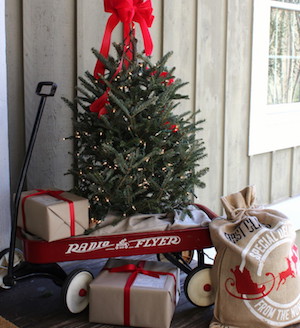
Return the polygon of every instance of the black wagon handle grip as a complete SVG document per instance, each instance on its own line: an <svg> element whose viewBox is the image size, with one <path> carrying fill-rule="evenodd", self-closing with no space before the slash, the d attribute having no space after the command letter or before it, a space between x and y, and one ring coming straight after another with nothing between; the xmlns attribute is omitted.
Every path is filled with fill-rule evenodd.
<svg viewBox="0 0 300 328"><path fill-rule="evenodd" d="M40 96L46 97L50 97L54 96L57 88L57 85L53 82L47 81L43 81L45 82L39 82L36 89L36 94Z"/></svg>
<svg viewBox="0 0 300 328"><path fill-rule="evenodd" d="M9 257L7 275L3 277L4 285L9 286L13 286L15 279L13 272L14 264L14 254L16 242L17 223L18 213L19 203L20 205L21 194L25 181L26 176L33 149L37 135L40 123L45 105L47 97L53 97L56 91L57 85L53 82L39 82L36 89L36 94L41 97L36 116L33 126L30 138L26 152L24 161L19 179L14 201L12 205L12 215L11 236L9 252Z"/></svg>

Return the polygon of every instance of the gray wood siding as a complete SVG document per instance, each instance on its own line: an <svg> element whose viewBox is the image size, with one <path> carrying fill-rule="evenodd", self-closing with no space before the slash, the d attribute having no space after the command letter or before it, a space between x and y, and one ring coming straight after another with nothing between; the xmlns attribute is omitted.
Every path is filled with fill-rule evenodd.
<svg viewBox="0 0 300 328"><path fill-rule="evenodd" d="M61 95L73 96L74 89L76 50L75 37L76 33L74 20L75 14L74 0L61 0L45 1L36 0L23 2L23 45L25 108L26 141L29 138L33 124L37 107L39 102L39 97L35 95L35 89L38 81L55 81L60 87L56 97L47 99L47 107L44 112L36 145L28 172L28 188L56 186L63 189L70 188L71 184L71 177L64 175L70 166L72 158L68 153L71 147L70 143L64 142L63 138L72 134L71 112L64 104L61 99Z"/></svg>
<svg viewBox="0 0 300 328"><path fill-rule="evenodd" d="M300 147L248 157L248 149L252 32L252 20L253 0L188 0L153 0L155 20L151 32L154 43L153 60L157 59L171 49L174 53L168 64L176 67L176 76L189 83L183 91L191 98L180 105L178 110L183 111L201 109L201 117L206 119L202 136L206 144L208 156L201 165L209 166L210 170L204 179L208 187L196 191L198 198L196 202L202 203L221 214L220 196L235 192L249 184L255 184L257 188L257 202L266 204L275 202L300 193ZM25 0L6 0L8 42L7 43L8 61L10 158L12 187L15 186L17 171L23 158L24 150L24 134L28 140L39 99L34 93L37 82L43 80L54 80L58 85L57 97L48 100L28 176L28 188L41 187L54 187L66 189L72 187L72 178L64 174L70 166L72 159L68 152L72 150L72 144L62 139L72 133L71 113L61 100L61 96L73 97L78 75L82 75L85 70L93 70L95 59L90 50L93 47L99 49L108 15L104 13L102 0ZM120 42L122 29L120 24L114 32L113 39ZM140 37L139 48L143 44Z"/></svg>

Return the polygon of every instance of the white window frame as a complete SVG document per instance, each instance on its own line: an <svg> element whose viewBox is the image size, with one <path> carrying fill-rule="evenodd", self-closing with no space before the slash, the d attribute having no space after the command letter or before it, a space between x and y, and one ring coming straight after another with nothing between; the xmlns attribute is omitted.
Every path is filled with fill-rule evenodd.
<svg viewBox="0 0 300 328"><path fill-rule="evenodd" d="M292 4L278 1L266 0L254 0L253 25L252 62L250 110L249 145L249 156L287 148L295 147L300 145L300 103L276 104L267 104L268 86L269 43L270 21L270 14L271 8L280 8L300 11L300 5Z"/></svg>
<svg viewBox="0 0 300 328"><path fill-rule="evenodd" d="M7 80L6 57L6 48L5 25L5 0L0 0L0 113L1 111L0 120L0 161L0 251L9 246L9 234L11 221L10 204L10 189L9 166L8 136L8 115L7 92Z"/></svg>

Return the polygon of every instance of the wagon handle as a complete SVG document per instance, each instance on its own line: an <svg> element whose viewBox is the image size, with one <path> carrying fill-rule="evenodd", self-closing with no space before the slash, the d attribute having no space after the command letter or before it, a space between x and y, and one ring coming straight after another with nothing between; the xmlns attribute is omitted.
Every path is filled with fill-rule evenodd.
<svg viewBox="0 0 300 328"><path fill-rule="evenodd" d="M13 286L14 282L13 272L14 262L14 254L16 242L17 221L18 215L18 211L21 195L29 165L32 154L33 149L38 131L41 119L45 105L47 97L54 97L57 87L57 85L53 82L45 81L47 82L39 82L36 89L36 94L41 97L30 139L21 172L19 179L14 201L12 208L12 215L11 234L9 254L9 258L7 276L2 280L6 286Z"/></svg>
<svg viewBox="0 0 300 328"><path fill-rule="evenodd" d="M50 97L54 96L57 88L57 85L55 83L51 82L47 81L49 82L39 82L36 89L36 94L40 96L46 97ZM43 89L47 91L49 92L47 93L43 92L42 93ZM49 87L51 88L48 88Z"/></svg>

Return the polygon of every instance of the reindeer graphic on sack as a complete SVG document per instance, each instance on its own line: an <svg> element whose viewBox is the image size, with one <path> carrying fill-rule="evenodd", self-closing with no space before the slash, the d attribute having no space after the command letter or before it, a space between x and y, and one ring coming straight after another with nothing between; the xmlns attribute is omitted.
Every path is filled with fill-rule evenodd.
<svg viewBox="0 0 300 328"><path fill-rule="evenodd" d="M211 239L216 249L217 253L212 272L212 280L215 291L215 299L214 318L210 327L266 328L283 327L300 322L300 279L298 249L295 243L296 233L289 219L278 211L255 206L255 188L251 186L237 193L221 198L226 214L226 218L222 217L213 220L210 224Z"/></svg>

